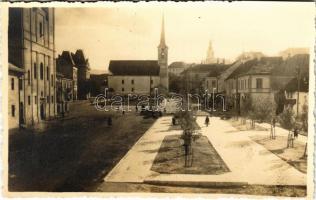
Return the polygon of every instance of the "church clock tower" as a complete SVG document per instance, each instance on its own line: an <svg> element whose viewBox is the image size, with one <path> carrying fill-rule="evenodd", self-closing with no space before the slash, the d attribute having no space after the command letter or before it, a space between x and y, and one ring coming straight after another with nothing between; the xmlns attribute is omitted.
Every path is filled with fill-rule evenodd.
<svg viewBox="0 0 316 200"><path fill-rule="evenodd" d="M169 88L168 71L168 47L165 42L164 22L164 17L162 20L161 35L160 39L160 43L158 47L158 63L160 67L160 84L167 89L168 92Z"/></svg>

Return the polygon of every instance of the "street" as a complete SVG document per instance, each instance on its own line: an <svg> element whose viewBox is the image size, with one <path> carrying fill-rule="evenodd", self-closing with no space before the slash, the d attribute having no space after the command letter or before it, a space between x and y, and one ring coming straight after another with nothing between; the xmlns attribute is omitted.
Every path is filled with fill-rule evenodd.
<svg viewBox="0 0 316 200"><path fill-rule="evenodd" d="M155 120L151 118L145 119L134 112L127 112L123 116L121 112L104 112L98 111L86 101L81 101L73 103L70 108L70 112L65 118L49 122L48 127L37 130L21 130L16 133L12 133L9 138L9 187L10 191L88 191L106 175L151 125ZM106 118L111 115L113 123L112 127L108 127Z"/></svg>

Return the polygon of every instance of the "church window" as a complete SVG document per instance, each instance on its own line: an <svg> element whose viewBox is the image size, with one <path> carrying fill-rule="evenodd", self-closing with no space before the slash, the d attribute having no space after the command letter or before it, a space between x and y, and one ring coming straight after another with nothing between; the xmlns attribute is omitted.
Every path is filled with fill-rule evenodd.
<svg viewBox="0 0 316 200"><path fill-rule="evenodd" d="M124 92L124 88L122 88L122 92Z"/></svg>
<svg viewBox="0 0 316 200"><path fill-rule="evenodd" d="M131 84L134 84L134 80L131 80Z"/></svg>
<svg viewBox="0 0 316 200"><path fill-rule="evenodd" d="M124 80L122 80L122 84L124 84Z"/></svg>

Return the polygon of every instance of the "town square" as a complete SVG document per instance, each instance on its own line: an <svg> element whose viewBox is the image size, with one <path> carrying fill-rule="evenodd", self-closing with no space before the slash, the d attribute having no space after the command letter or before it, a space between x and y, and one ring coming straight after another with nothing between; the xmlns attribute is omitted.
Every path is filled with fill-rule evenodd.
<svg viewBox="0 0 316 200"><path fill-rule="evenodd" d="M313 72L314 10L309 2L248 2L210 2L169 4L161 2L152 4L143 2L139 4L107 3L94 7L62 4L55 7L49 4L38 7L7 6L7 32L8 62L6 119L7 135L7 189L9 193L32 192L85 192L89 194L171 194L215 194L233 197L237 195L275 197L311 197L313 140L314 136L313 97L315 82Z"/></svg>

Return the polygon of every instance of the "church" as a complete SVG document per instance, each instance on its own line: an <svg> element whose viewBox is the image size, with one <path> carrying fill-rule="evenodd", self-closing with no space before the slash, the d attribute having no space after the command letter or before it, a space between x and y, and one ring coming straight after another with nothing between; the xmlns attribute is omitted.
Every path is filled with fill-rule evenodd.
<svg viewBox="0 0 316 200"><path fill-rule="evenodd" d="M169 90L168 71L168 47L165 40L164 19L162 19L162 25L161 30L160 43L158 46L158 60L111 60L109 64L109 68L108 85L109 90L116 94L126 95L129 94L142 95L149 94L156 88L162 88L167 91Z"/></svg>

